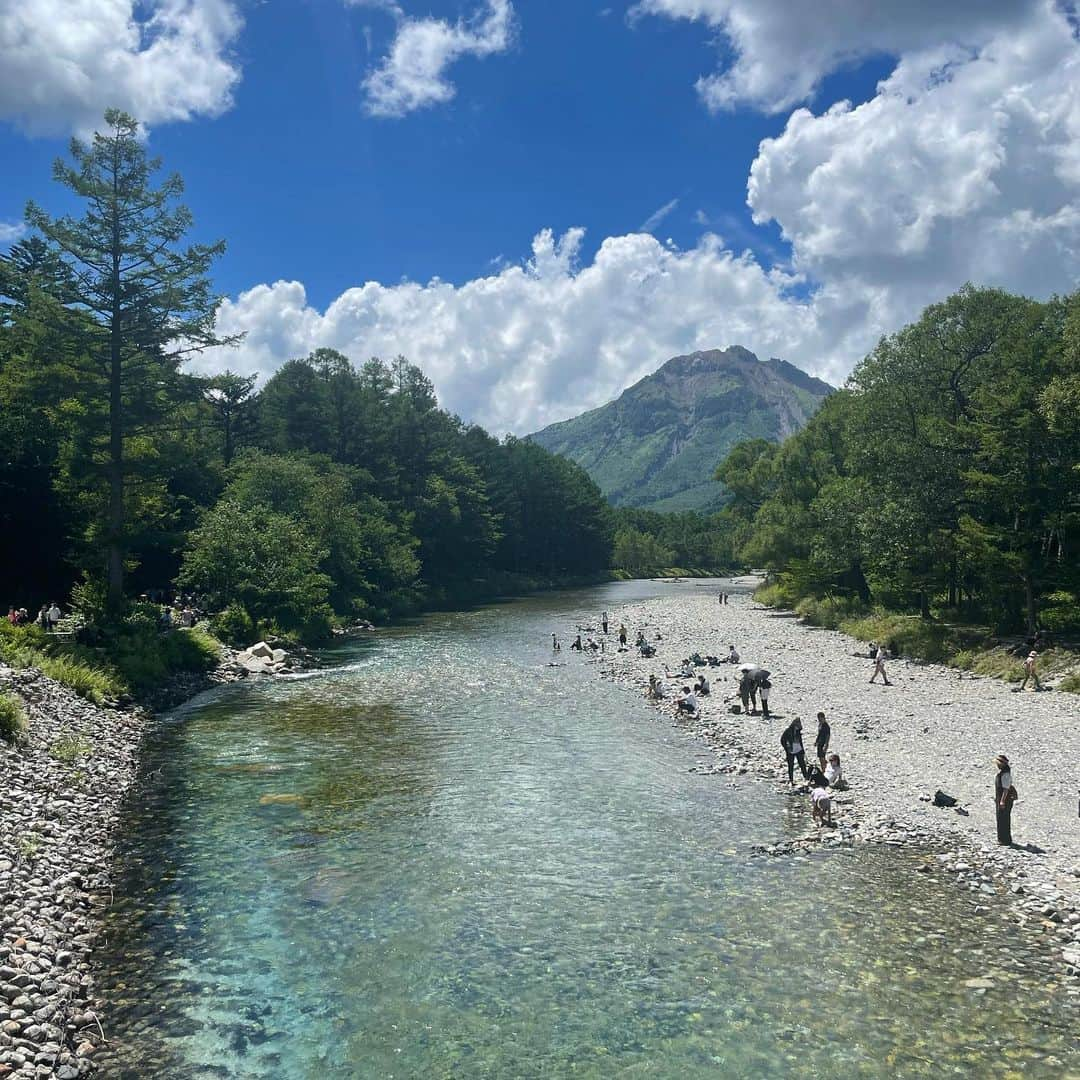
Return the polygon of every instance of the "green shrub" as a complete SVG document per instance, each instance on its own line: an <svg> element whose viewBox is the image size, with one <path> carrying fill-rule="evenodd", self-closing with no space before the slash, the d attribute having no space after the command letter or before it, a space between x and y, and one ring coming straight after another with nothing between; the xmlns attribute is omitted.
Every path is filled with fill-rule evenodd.
<svg viewBox="0 0 1080 1080"><path fill-rule="evenodd" d="M840 629L851 636L864 641L875 641L886 645L890 651L902 656L934 662L944 662L957 651L953 633L947 626L929 619L913 616L876 612L868 615L847 618L842 621Z"/></svg>
<svg viewBox="0 0 1080 1080"><path fill-rule="evenodd" d="M1056 591L1044 597L1040 617L1043 627L1048 631L1055 634L1066 634L1080 629L1080 597L1073 593L1065 591Z"/></svg>
<svg viewBox="0 0 1080 1080"><path fill-rule="evenodd" d="M763 606L786 609L793 609L799 598L793 592L781 579L761 584L753 594L755 600Z"/></svg>
<svg viewBox="0 0 1080 1080"><path fill-rule="evenodd" d="M93 751L92 743L88 739L81 735L65 732L56 739L49 748L49 753L54 759L69 764L73 764L82 758L90 755Z"/></svg>
<svg viewBox="0 0 1080 1080"><path fill-rule="evenodd" d="M821 598L804 598L797 603L794 609L799 616L812 625L833 629L839 629L844 621L852 618L865 611L865 606L855 597L829 596Z"/></svg>
<svg viewBox="0 0 1080 1080"><path fill-rule="evenodd" d="M977 654L973 649L961 649L948 660L949 666L962 670L969 671L973 668Z"/></svg>
<svg viewBox="0 0 1080 1080"><path fill-rule="evenodd" d="M243 606L235 602L213 618L211 625L214 632L221 640L231 645L243 645L253 643L255 639L255 626L251 617Z"/></svg>
<svg viewBox="0 0 1080 1080"><path fill-rule="evenodd" d="M1004 648L996 647L981 652L975 656L971 669L975 674L1002 679L1009 682L1020 682L1023 677L1023 666L1021 660Z"/></svg>
<svg viewBox="0 0 1080 1080"><path fill-rule="evenodd" d="M109 643L108 654L125 684L138 694L154 688L174 673L185 671L199 672L209 670L217 664L219 657L218 643L203 630L180 628L167 632L159 631L155 618L151 623L137 616L127 621L122 631Z"/></svg>
<svg viewBox="0 0 1080 1080"><path fill-rule="evenodd" d="M1058 684L1056 689L1064 692L1080 694L1080 673L1073 673L1063 678Z"/></svg>
<svg viewBox="0 0 1080 1080"><path fill-rule="evenodd" d="M15 744L21 743L25 739L27 728L27 720L20 702L9 694L0 694L0 740Z"/></svg>

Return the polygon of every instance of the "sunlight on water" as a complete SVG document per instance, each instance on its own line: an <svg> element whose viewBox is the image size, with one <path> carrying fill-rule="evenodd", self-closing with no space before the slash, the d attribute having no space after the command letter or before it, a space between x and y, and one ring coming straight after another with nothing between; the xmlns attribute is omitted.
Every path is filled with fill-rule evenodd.
<svg viewBox="0 0 1080 1080"><path fill-rule="evenodd" d="M125 874L112 915L105 978L113 1077L330 1077L773 1076L1079 1076L1074 1012L1056 987L1044 948L996 913L974 917L969 896L947 893L915 872L916 858L883 851L834 852L790 861L753 860L748 847L805 828L804 813L766 787L688 773L698 752L632 695L598 679L593 666L565 650L553 668L549 637L656 586L629 584L426 619L339 650L331 667L296 678L228 688L163 722L149 747L143 785L126 822ZM977 975L993 980L989 991L963 985Z"/></svg>

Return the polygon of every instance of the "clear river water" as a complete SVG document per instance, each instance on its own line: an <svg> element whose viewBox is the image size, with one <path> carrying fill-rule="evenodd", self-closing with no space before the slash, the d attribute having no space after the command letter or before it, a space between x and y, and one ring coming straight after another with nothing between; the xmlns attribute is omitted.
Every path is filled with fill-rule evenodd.
<svg viewBox="0 0 1080 1080"><path fill-rule="evenodd" d="M680 586L632 582L435 615L342 646L316 672L220 688L158 722L149 740L141 783L128 809L101 981L107 999L105 1076L187 1078L604 1077L803 1077L1080 1076L1076 1005L1059 987L1045 942L1022 932L996 907L975 916L972 897L915 873L920 854L864 847L793 859L756 859L749 848L805 831L805 817L769 785L689 772L702 751L635 695L599 677L595 665L564 648L553 668L550 634L597 623L599 610Z"/></svg>

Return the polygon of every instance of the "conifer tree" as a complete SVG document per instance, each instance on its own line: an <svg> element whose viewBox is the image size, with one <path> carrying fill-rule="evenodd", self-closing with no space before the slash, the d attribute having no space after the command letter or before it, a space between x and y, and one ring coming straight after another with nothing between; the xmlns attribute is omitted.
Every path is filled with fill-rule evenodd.
<svg viewBox="0 0 1080 1080"><path fill-rule="evenodd" d="M130 547L129 502L146 463L153 458L152 433L181 401L191 399L193 385L179 370L184 358L207 347L234 343L217 335L214 322L219 300L212 294L208 273L213 261L224 252L224 243L180 246L192 223L189 210L177 202L184 185L176 173L153 186L161 161L148 156L135 119L119 110L105 112L105 132L96 132L89 146L75 138L70 147L72 162L56 161L53 177L87 205L83 217L52 217L31 202L25 216L70 271L70 293L64 298L68 307L89 315L85 352L88 359L87 379L104 394L106 422L99 449L103 509L102 532L110 603L117 606L122 601L125 563Z"/></svg>

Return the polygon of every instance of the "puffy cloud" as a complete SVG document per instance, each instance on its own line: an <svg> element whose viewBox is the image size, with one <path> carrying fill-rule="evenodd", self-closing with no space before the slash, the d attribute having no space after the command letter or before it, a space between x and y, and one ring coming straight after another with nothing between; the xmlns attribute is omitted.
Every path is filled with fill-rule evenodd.
<svg viewBox="0 0 1080 1080"><path fill-rule="evenodd" d="M763 141L750 172L748 199L758 223L775 220L792 246L795 269L832 289L879 295L886 327L911 317L924 304L971 280L1037 295L1074 288L1080 268L1080 52L1066 16L1046 4L1021 28L997 35L976 51L937 47L906 54L872 99L854 108L845 101L816 116L804 108L792 113L781 136Z"/></svg>
<svg viewBox="0 0 1080 1080"><path fill-rule="evenodd" d="M463 56L483 57L508 50L512 42L515 28L514 11L510 0L487 0L487 4L469 20L459 20L455 23L431 17L419 18L401 18L397 4L381 5L399 16L400 21L388 55L378 67L368 75L363 84L366 95L366 109L370 115L384 117L401 117L415 110L447 102L455 96L456 90L445 74L448 67Z"/></svg>
<svg viewBox="0 0 1080 1080"><path fill-rule="evenodd" d="M242 24L236 8L227 0L11 0L0 0L0 118L11 120L31 135L90 130L108 106L126 109L148 124L189 119L196 115L215 115L230 107L239 72L227 53Z"/></svg>
<svg viewBox="0 0 1080 1080"><path fill-rule="evenodd" d="M726 71L701 77L696 86L708 107L721 110L744 102L775 113L811 97L824 77L842 65L877 54L897 55L950 41L977 48L992 35L1021 25L1044 0L875 0L819 0L813 3L792 3L788 0L641 0L630 12L634 20L650 15L701 21L718 31L735 59Z"/></svg>
<svg viewBox="0 0 1080 1080"><path fill-rule="evenodd" d="M844 101L820 112L797 109L777 137L763 141L749 172L748 199L756 223L777 222L791 247L788 269L767 269L748 251L739 257L727 248L751 246L744 224L729 215L697 220L725 232L725 239L708 232L693 249L681 250L643 233L605 239L591 263L580 265L582 230L536 236L531 259L457 286L440 281L385 286L372 282L343 292L324 312L313 309L296 281L258 286L223 307L219 324L223 332L250 331L238 354L202 358L207 370L229 365L265 374L323 344L360 359L403 353L427 371L446 406L493 429L526 432L601 403L675 353L739 343L762 355L783 357L837 384L876 341L969 280L1041 296L1076 288L1080 265L1080 49L1066 14L1048 2L1024 6L1023 20L984 18L980 43L944 44L941 33L879 40L883 51L904 53L872 99L856 107ZM699 16L737 8L736 0L649 0ZM893 5L878 4L873 11L879 21Z"/></svg>
<svg viewBox="0 0 1080 1080"><path fill-rule="evenodd" d="M820 345L811 308L786 297L791 278L764 270L748 256L736 257L708 235L693 250L680 251L642 233L606 239L589 265L577 265L583 231L575 228L558 238L547 230L535 237L530 260L458 286L440 281L385 286L373 281L342 293L323 313L310 307L299 282L283 282L256 287L223 306L217 324L222 333L249 332L240 349L201 356L198 366L209 372L227 366L248 373L270 373L289 357L302 356L319 346L334 346L357 360L405 354L434 380L444 407L499 431L527 432L608 400L629 383L678 353L739 343L819 369Z"/></svg>

